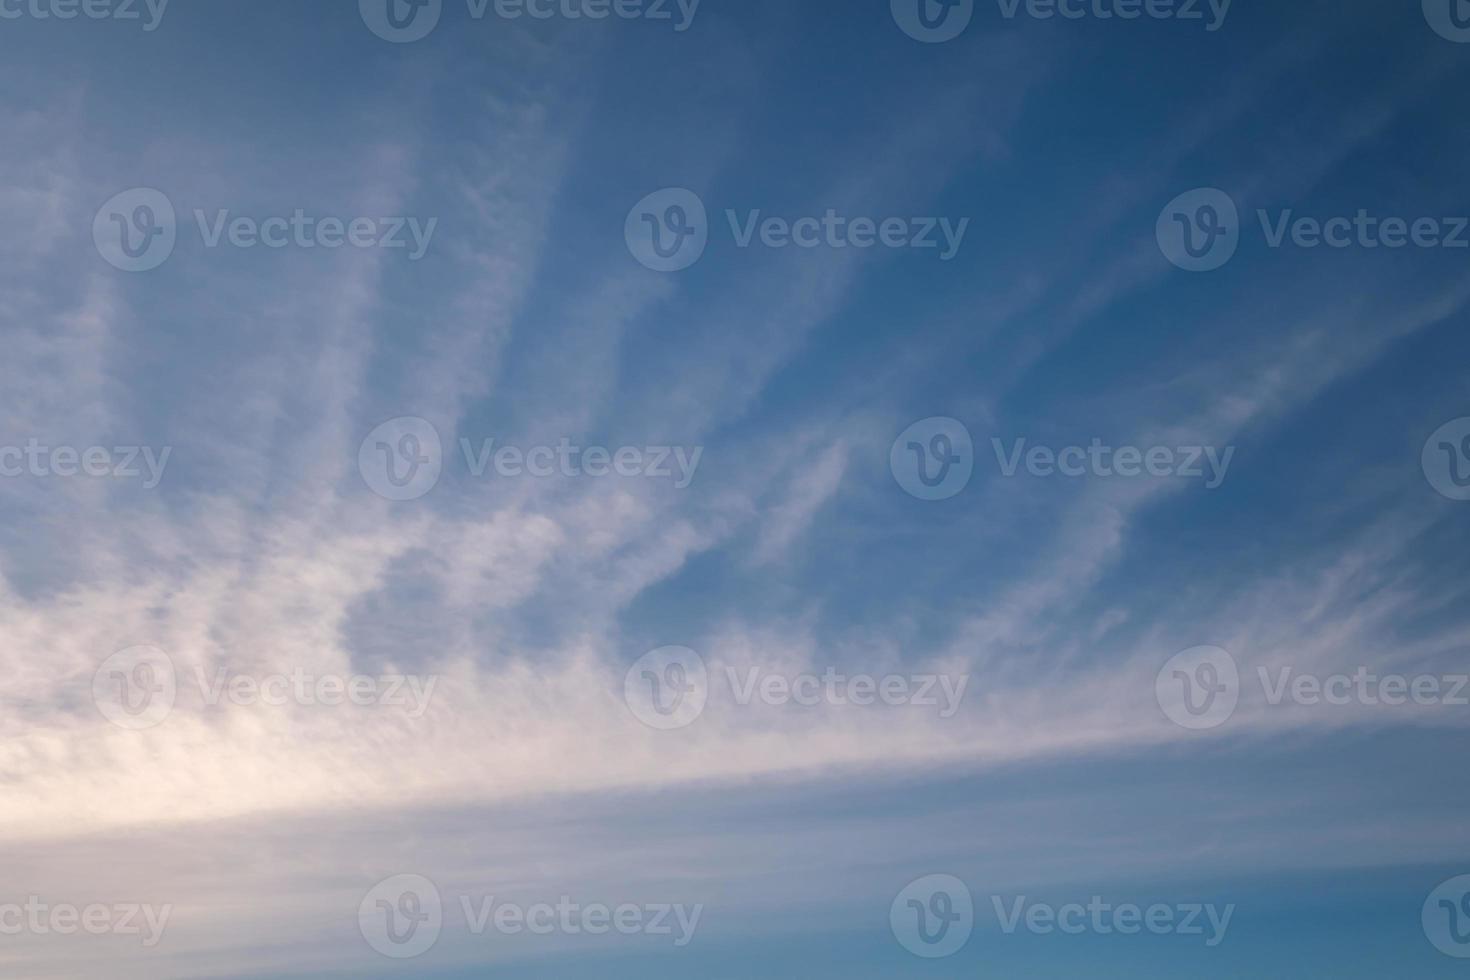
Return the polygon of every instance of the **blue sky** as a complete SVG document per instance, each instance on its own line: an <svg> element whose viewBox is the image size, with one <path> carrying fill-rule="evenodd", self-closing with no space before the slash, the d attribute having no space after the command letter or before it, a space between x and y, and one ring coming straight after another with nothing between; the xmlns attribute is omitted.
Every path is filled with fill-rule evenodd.
<svg viewBox="0 0 1470 980"><path fill-rule="evenodd" d="M0 973L18 977L321 978L615 977L1451 977L1465 972L1455 901L1470 889L1467 711L1456 680L1470 671L1470 492L1470 339L1464 112L1470 49L1445 4L1234 2L1219 21L1145 17L1037 17L978 0L956 37L919 40L901 0L709 0L656 17L511 19L448 0L425 37L397 44L369 1L167 4L156 19L38 17L51 0L0 3L3 383L0 422L0 664ZM694 935L475 932L466 910L489 896L525 909L539 902L701 908ZM1223 936L1004 929L996 907L1088 903L1232 908ZM35 896L51 905L169 908L161 941L7 927L6 908ZM411 958L374 944L376 902L402 874L432 882L444 909L436 941ZM961 881L975 908L969 940L950 955L905 935L905 889L939 874ZM369 705L258 692L294 676L400 684ZM1361 675L1433 681L1435 695L1395 706L1363 686L1328 704L1309 687ZM1163 471L1126 476L1087 460L1091 445L1161 452ZM846 230L801 248L763 220L821 219L832 211ZM854 704L854 676L906 683L903 703ZM1298 218L1346 229L1361 211L1378 229L1323 246ZM1393 218L1432 229L1437 244L1383 244ZM860 246L860 221L893 226L904 244ZM545 476L525 472L534 451L580 450ZM363 245L326 245L331 223L365 222ZM651 228L681 243L670 272L653 259ZM815 697L739 696L768 679ZM1172 231L1210 243L1196 272ZM300 211L311 230L260 245ZM1224 243L1203 237L1221 212L1232 230ZM93 448L105 473L74 472Z"/></svg>

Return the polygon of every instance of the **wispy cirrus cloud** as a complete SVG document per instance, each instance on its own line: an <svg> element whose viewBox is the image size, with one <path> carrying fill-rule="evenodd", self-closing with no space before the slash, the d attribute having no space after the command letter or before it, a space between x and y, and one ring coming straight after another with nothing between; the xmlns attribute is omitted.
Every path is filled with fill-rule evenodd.
<svg viewBox="0 0 1470 980"><path fill-rule="evenodd" d="M1358 254L1238 265L1187 289L1150 239L1155 214L1201 155L1253 119L1289 130L1272 93L1329 48L1272 47L1168 132L1140 139L1112 165L1043 172L1057 148L1103 161L1085 128L1048 125L1066 52L1018 33L984 37L969 57L922 56L869 37L885 67L884 108L769 140L758 114L800 72L736 29L689 35L668 61L712 64L671 132L651 125L626 90L661 91L671 65L652 58L604 92L600 79L649 41L519 24L474 41L443 31L426 48L333 47L348 75L315 98L341 112L277 146L263 136L283 109L251 103L238 120L150 130L131 164L97 132L97 115L127 118L130 87L81 86L12 112L0 217L24 239L3 241L4 444L168 447L161 485L106 479L0 478L7 506L0 586L0 843L19 888L176 903L174 939L159 951L29 938L0 956L23 975L311 975L378 964L355 933L355 903L382 877L414 870L457 892L723 902L716 938L785 933L798 912L834 930L883 906L916 872L945 863L1015 888L1098 879L1446 861L1466 844L1420 771L1396 773L1405 808L1367 808L1345 783L1248 807L1246 760L1268 755L1259 780L1277 786L1290 766L1339 757L1341 740L1385 732L1416 749L1466 728L1455 706L1271 704L1254 680L1260 670L1462 672L1467 633L1455 556L1427 550L1461 526L1416 470L1421 439L1456 411L1448 385L1395 381L1408 348L1448 351L1468 297L1455 270ZM196 210L437 218L437 234L420 264L383 249L212 251L191 233L159 271L134 277L106 266L89 240L96 208L127 183L165 188L188 227ZM950 264L914 250L739 248L726 238L677 276L640 267L621 241L626 209L660 185L694 188L719 227L725 212L970 218L970 236ZM1347 183L1349 196L1410 195L1419 172L1374 182L1354 172L1459 67L1441 51L1326 139L1220 169L1250 198ZM1124 444L1234 446L1234 470L1218 494L1177 481L1003 477L990 438ZM495 445L672 446L701 455L689 486L641 476L513 477L472 471L462 447ZM975 436L975 477L954 500L908 497L888 470L891 440L917 417L960 416ZM1165 717L1154 684L1170 655L1202 643L1230 650L1245 681L1229 722L1188 733ZM738 696L749 677L938 676L966 686L954 709ZM420 500L384 500L358 470L358 447L382 421L424 418L441 436L443 475ZM627 670L650 648L689 646L709 670L708 703L692 725L659 731L628 704ZM106 658L139 645L166 653L178 685L172 711L138 731L105 717L92 688ZM411 705L232 702L229 684L293 677L410 676ZM1179 758L1217 763L1233 787L1192 808L1162 771ZM1298 807L1330 823L1309 849L1281 845L1276 825ZM1391 432L1343 406L1345 388L1383 401ZM462 936L445 942L442 964L481 964L489 954ZM1093 767L1143 791L1130 802L1079 776ZM764 11L756 23L795 31L802 15ZM1183 822L1144 832L1145 817L1173 806ZM1332 471L1277 472L1296 452ZM1057 847L1086 829L1113 848ZM1048 195L1092 205L1064 221ZM1324 405L1359 428L1323 427ZM1025 780L1080 780L1059 793Z"/></svg>

